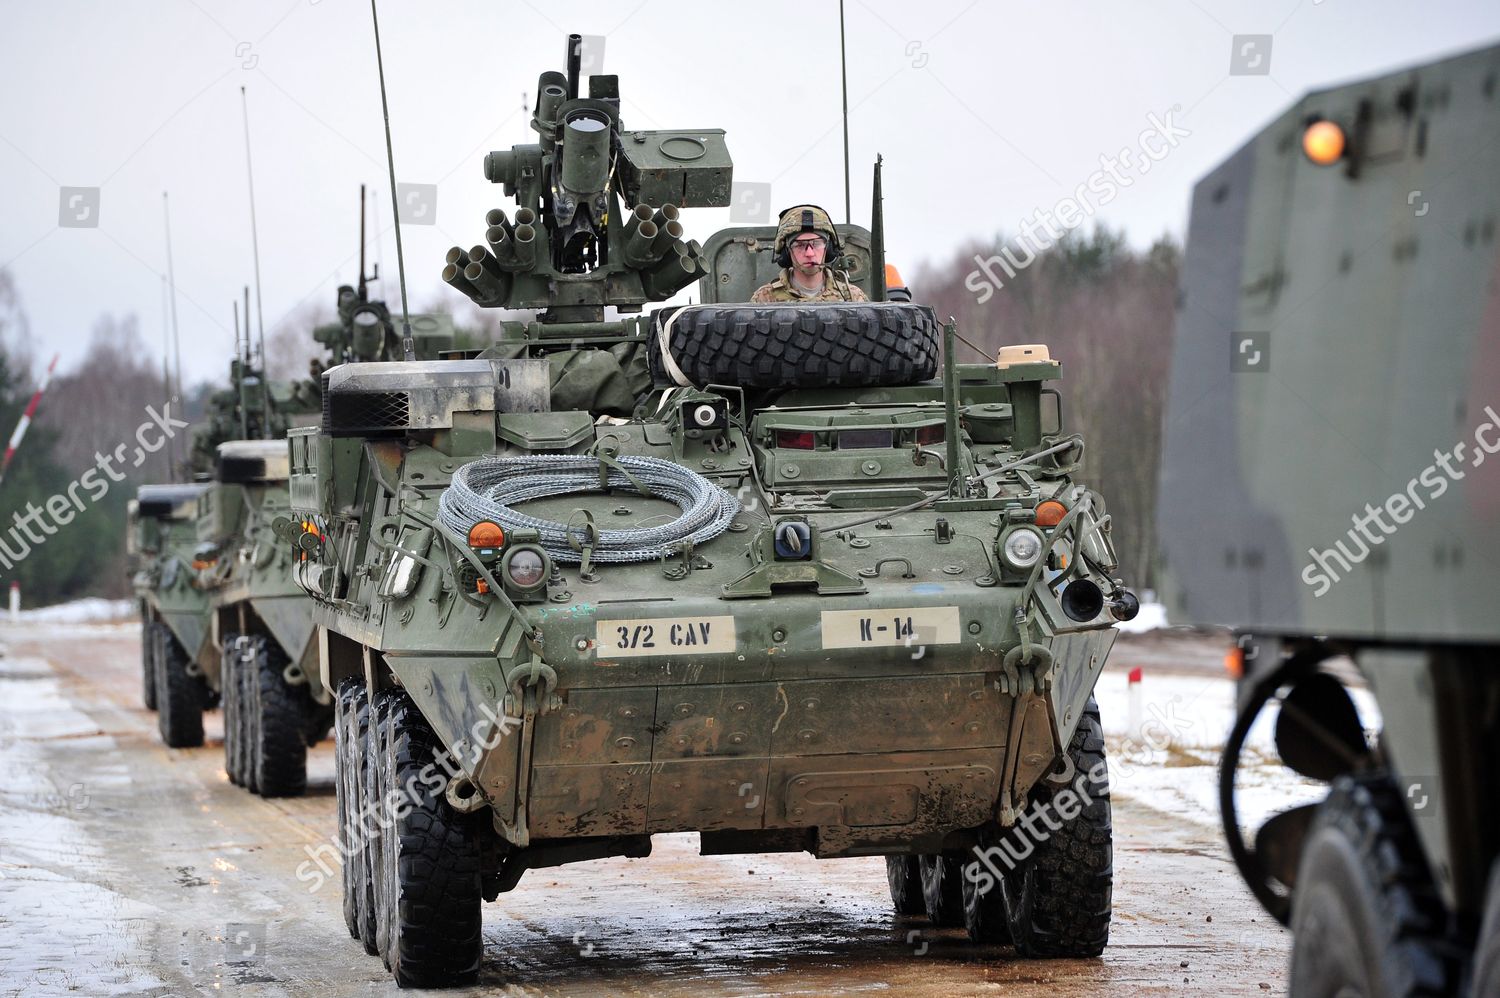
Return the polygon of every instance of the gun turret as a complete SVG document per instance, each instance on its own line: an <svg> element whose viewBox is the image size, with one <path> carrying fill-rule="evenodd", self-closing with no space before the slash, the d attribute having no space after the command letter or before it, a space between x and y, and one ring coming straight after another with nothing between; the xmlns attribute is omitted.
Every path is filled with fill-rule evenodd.
<svg viewBox="0 0 1500 998"><path fill-rule="evenodd" d="M513 216L498 208L486 214L485 242L470 249L451 248L441 278L482 307L543 308L542 323L602 322L606 305L624 312L639 312L645 303L664 300L706 273L698 243L684 240L679 208L728 206L732 166L722 130L626 131L621 123L618 78L608 74L588 77L588 97L579 96L580 36L570 35L565 72L541 73L531 124L540 141L486 154L484 175L517 203Z"/></svg>

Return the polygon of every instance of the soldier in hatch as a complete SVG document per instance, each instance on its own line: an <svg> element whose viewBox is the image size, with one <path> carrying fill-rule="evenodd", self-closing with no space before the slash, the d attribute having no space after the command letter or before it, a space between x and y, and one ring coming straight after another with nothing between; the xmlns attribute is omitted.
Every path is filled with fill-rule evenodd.
<svg viewBox="0 0 1500 998"><path fill-rule="evenodd" d="M750 300L754 303L868 301L866 294L849 281L846 273L834 270L830 264L841 256L841 249L834 226L826 211L815 205L798 205L781 212L774 246L776 263L782 268L777 279L757 289Z"/></svg>

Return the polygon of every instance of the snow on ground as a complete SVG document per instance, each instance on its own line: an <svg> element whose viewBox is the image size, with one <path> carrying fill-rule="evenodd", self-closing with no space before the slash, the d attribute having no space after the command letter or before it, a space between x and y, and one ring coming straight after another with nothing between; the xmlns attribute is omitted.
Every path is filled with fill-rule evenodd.
<svg viewBox="0 0 1500 998"><path fill-rule="evenodd" d="M1168 623L1165 606L1159 602L1149 601L1143 601L1136 617L1129 621L1118 622L1114 625L1117 630L1127 633L1142 633L1167 627Z"/></svg>
<svg viewBox="0 0 1500 998"><path fill-rule="evenodd" d="M1154 808L1199 823L1219 825L1218 763L1234 720L1235 684L1226 677L1147 672L1133 693L1125 671L1105 671L1095 689L1108 746L1112 793L1128 795ZM1276 712L1273 706L1263 711L1248 735L1237 779L1241 827L1253 830L1274 812L1326 797L1327 785L1309 780L1283 767L1274 748L1273 735ZM1379 712L1368 690L1356 689L1351 692L1367 731L1379 728Z"/></svg>
<svg viewBox="0 0 1500 998"><path fill-rule="evenodd" d="M112 600L99 598L87 598L38 608L20 610L20 623L56 623L67 624L113 622L133 618L136 614L135 602L129 599ZM0 614L0 622L10 622L9 613Z"/></svg>
<svg viewBox="0 0 1500 998"><path fill-rule="evenodd" d="M42 749L44 739L55 745L59 738L75 752L116 754L114 742L90 717L74 709L61 693L49 665L40 658L0 659L6 710L0 717L0 927L0 981L22 987L17 993L137 994L163 984L150 970L149 947L158 919L154 908L127 898L110 887L113 863L110 851L87 834L74 816L98 803L95 795L130 784L124 766L89 767L87 780L61 785L48 777Z"/></svg>

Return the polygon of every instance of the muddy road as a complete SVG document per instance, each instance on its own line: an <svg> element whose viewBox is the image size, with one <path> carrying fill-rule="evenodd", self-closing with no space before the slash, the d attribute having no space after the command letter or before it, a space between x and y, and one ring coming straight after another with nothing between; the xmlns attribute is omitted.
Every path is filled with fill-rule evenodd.
<svg viewBox="0 0 1500 998"><path fill-rule="evenodd" d="M0 630L0 994L349 995L397 992L377 958L368 957L344 929L337 871L326 879L310 854L334 835L332 746L328 742L312 751L308 797L266 802L231 785L224 774L218 713L208 715L208 744L196 750L165 750L141 701L138 629L133 625L21 625ZM962 933L892 916L881 859L818 861L799 855L698 857L695 835L657 836L651 858L605 860L528 873L517 890L486 906L484 967L480 987L455 994L572 995L1084 995L1281 994L1289 937L1249 898L1206 816L1153 806L1156 795L1126 781L1114 790L1116 876L1111 944L1101 960L1021 961L1009 947L975 947ZM1189 648L1183 672L1216 684L1217 650ZM1138 653L1159 670L1172 653L1143 642ZM1120 645L1111 672L1132 666L1132 645Z"/></svg>

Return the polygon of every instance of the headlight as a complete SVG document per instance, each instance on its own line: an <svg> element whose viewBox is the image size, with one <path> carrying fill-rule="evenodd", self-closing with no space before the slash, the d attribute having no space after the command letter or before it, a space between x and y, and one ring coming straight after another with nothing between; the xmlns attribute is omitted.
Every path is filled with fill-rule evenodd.
<svg viewBox="0 0 1500 998"><path fill-rule="evenodd" d="M1011 568L1028 569L1036 564L1043 551L1043 543L1041 535L1032 529L1019 528L1012 531L1006 538L1002 546L1002 556Z"/></svg>
<svg viewBox="0 0 1500 998"><path fill-rule="evenodd" d="M530 548L519 548L508 553L503 562L502 571L510 584L520 590L531 590L543 583L546 577L546 563L541 551Z"/></svg>

